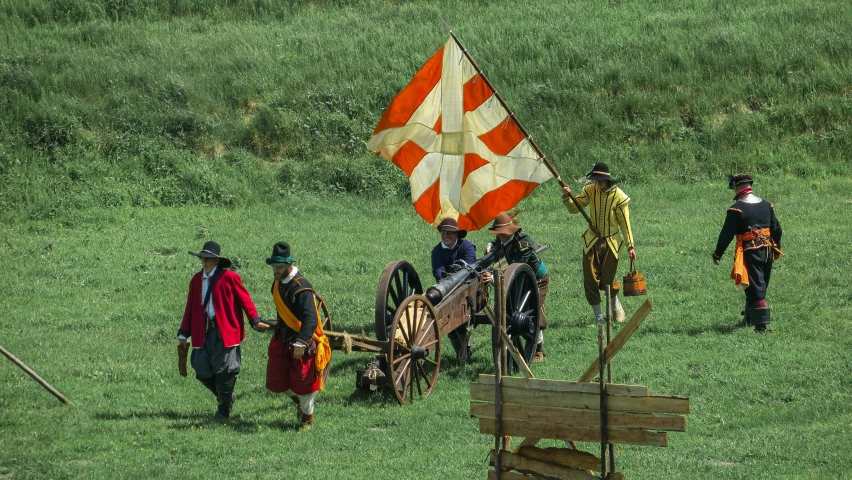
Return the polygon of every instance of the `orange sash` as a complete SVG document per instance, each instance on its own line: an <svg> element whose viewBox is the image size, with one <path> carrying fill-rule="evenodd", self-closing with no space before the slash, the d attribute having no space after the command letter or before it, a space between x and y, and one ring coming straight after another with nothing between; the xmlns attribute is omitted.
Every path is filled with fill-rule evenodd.
<svg viewBox="0 0 852 480"><path fill-rule="evenodd" d="M332 352L328 339L324 334L322 327L322 318L317 303L316 298L314 298L314 304L317 314L318 324L312 336L317 345L317 349L314 357L315 369L320 382L319 390L323 390L324 384L322 372L331 360ZM278 314L288 327L298 332L301 328L301 323L290 310L286 305L280 295L279 290L280 282L276 281L272 292Z"/></svg>
<svg viewBox="0 0 852 480"><path fill-rule="evenodd" d="M741 234L736 234L736 242L734 254L734 263L731 276L735 283L735 287L739 290L746 289L750 285L747 271L744 260L744 253L743 242L758 239L763 240L764 245L755 248L767 248L773 256L773 260L779 258L783 253L775 246L770 236L770 232L769 228L764 228L758 231L754 230Z"/></svg>

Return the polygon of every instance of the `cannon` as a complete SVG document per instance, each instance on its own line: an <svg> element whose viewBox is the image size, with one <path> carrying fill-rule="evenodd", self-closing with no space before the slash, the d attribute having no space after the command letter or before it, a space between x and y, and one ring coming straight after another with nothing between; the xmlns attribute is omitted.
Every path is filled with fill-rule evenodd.
<svg viewBox="0 0 852 480"><path fill-rule="evenodd" d="M356 387L370 390L386 384L391 387L400 405L428 396L433 390L437 381L441 362L441 338L460 326L468 325L467 331L480 324L494 325L501 302L496 300L494 309L488 303L488 288L482 277L483 272L499 268L503 272L504 290L495 293L495 300L505 296L506 314L505 332L525 364L529 364L535 352L536 337L539 331L540 310L537 283L532 269L525 264L500 265L500 251L493 251L470 264L458 263L448 276L424 290L417 272L409 262L402 260L389 263L380 276L375 305L375 339L366 335L335 331L325 301L317 295L323 328L333 350L369 352L376 354L368 368L357 373ZM545 250L547 245L536 245L537 252ZM509 369L518 367L510 357ZM322 374L328 377L328 368Z"/></svg>

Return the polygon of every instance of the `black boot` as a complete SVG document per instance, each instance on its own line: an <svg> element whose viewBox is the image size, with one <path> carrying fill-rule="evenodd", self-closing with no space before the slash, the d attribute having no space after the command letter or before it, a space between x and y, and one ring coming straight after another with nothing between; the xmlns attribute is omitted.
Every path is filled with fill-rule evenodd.
<svg viewBox="0 0 852 480"><path fill-rule="evenodd" d="M745 308L741 311L741 315L743 316L743 320L745 325L751 325L751 321L749 313L748 301L746 304Z"/></svg>
<svg viewBox="0 0 852 480"><path fill-rule="evenodd" d="M770 322L770 309L767 307L758 307L756 308L747 308L747 314L750 319L751 324L754 325L756 333L767 333L772 331L767 328Z"/></svg>

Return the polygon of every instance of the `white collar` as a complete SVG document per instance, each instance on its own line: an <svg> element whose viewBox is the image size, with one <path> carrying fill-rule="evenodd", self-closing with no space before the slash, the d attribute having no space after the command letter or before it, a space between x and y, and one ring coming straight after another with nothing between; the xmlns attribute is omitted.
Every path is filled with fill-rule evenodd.
<svg viewBox="0 0 852 480"><path fill-rule="evenodd" d="M297 267L293 266L291 270L291 273L285 279L280 282L282 284L286 284L290 282L295 276L298 272L298 271Z"/></svg>
<svg viewBox="0 0 852 480"><path fill-rule="evenodd" d="M459 240L458 237L452 247L447 247L445 243L442 240L440 243L443 248L443 249L447 249L451 250L455 248L459 243L460 238Z"/></svg>
<svg viewBox="0 0 852 480"><path fill-rule="evenodd" d="M208 274L202 270L203 278L203 280L207 280L212 277L215 273L218 267L219 266L215 266L213 270Z"/></svg>

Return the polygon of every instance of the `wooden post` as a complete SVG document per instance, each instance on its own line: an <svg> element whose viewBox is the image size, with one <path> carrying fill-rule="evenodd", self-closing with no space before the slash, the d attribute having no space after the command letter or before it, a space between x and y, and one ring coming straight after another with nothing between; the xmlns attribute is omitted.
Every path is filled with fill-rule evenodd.
<svg viewBox="0 0 852 480"><path fill-rule="evenodd" d="M611 340L612 330L612 318L614 314L614 307L611 295L612 288L611 285L606 285L606 294L607 300L606 304L607 308L606 325L607 329L606 336L606 345L608 346ZM610 444L608 445L609 451L609 468L610 472L615 473L614 445ZM612 374L612 360L610 359L607 363L607 383L611 384L613 383Z"/></svg>
<svg viewBox="0 0 852 480"><path fill-rule="evenodd" d="M607 471L607 399L605 377L604 342L604 323L598 323L599 363L600 407L601 429L601 478L605 478Z"/></svg>
<svg viewBox="0 0 852 480"><path fill-rule="evenodd" d="M495 444L494 467L494 479L499 480L502 476L501 467L501 463L503 446L502 423L502 381L504 349L502 343L502 338L499 334L505 323L505 297L503 287L504 278L502 270L496 270L495 287L495 297L498 308L498 321L496 326L492 330L492 342L493 354L495 365L495 425L494 438Z"/></svg>
<svg viewBox="0 0 852 480"><path fill-rule="evenodd" d="M1 346L0 347L0 352L22 369L57 398L65 404L69 403L68 399L65 397L17 358Z"/></svg>

